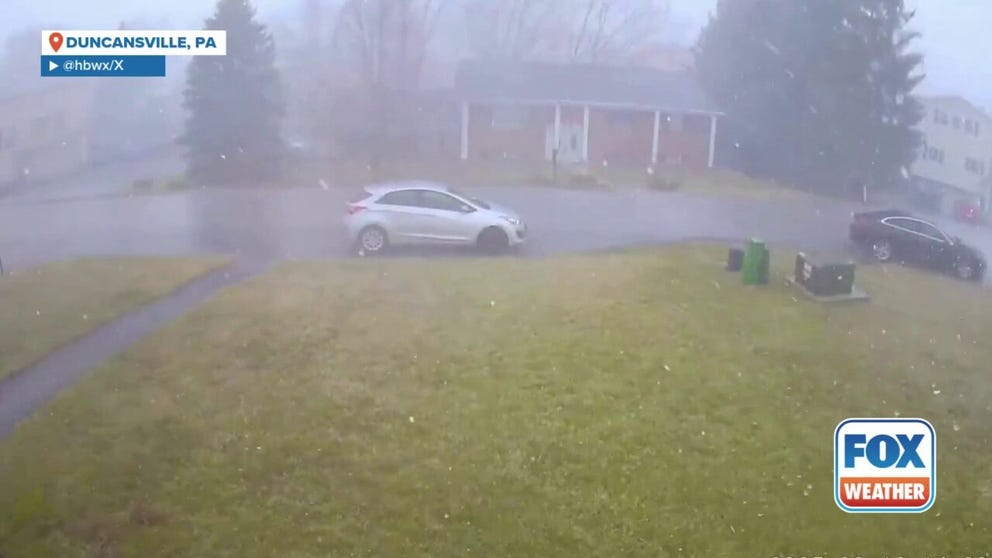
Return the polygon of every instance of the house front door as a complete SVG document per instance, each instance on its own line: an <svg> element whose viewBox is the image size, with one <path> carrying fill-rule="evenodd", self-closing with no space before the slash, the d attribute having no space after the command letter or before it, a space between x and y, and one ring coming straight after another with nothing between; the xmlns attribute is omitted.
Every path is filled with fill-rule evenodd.
<svg viewBox="0 0 992 558"><path fill-rule="evenodd" d="M584 162L584 139L583 126L580 124L568 124L562 123L560 127L560 141L558 155L558 162L565 164L581 163ZM546 159L550 161L553 155L555 134L554 133L554 124L549 124L546 130Z"/></svg>

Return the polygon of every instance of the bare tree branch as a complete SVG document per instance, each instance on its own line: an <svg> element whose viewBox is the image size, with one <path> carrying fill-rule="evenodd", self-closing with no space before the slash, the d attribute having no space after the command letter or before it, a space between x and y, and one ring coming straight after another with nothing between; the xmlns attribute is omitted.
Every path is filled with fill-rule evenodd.
<svg viewBox="0 0 992 558"><path fill-rule="evenodd" d="M628 56L639 47L647 44L651 38L659 33L666 17L668 8L668 0L584 0L570 16L570 34L567 58L571 61L600 61L607 58L614 59L621 59Z"/></svg>
<svg viewBox="0 0 992 558"><path fill-rule="evenodd" d="M468 0L464 14L472 48L477 56L484 58L497 58L520 59L529 58L535 54L539 45L541 36L547 31L550 22L561 0Z"/></svg>

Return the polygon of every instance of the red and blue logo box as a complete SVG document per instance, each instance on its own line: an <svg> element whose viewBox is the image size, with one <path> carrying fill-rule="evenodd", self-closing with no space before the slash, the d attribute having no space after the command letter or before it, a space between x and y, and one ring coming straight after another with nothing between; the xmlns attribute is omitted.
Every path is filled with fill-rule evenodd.
<svg viewBox="0 0 992 558"><path fill-rule="evenodd" d="M916 418L851 418L841 422L835 429L834 442L834 492L836 504L843 510L852 513L917 513L926 511L934 504L936 488L936 436L932 425L927 420Z"/></svg>

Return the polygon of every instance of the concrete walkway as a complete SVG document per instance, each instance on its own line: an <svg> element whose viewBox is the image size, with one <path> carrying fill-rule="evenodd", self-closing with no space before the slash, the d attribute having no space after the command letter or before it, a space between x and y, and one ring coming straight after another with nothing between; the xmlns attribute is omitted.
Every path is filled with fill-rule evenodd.
<svg viewBox="0 0 992 558"><path fill-rule="evenodd" d="M123 352L135 343L200 304L220 289L243 281L267 269L271 262L265 259L238 262L186 284L171 294L99 328L79 339L57 349L35 364L0 381L0 439L12 431L18 422L26 418L50 400L59 392L81 379L84 375L109 359Z"/></svg>

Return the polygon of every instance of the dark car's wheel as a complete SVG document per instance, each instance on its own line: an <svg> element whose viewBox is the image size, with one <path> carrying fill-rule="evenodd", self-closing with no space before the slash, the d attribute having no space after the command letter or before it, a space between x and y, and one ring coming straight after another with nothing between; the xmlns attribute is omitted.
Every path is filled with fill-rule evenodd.
<svg viewBox="0 0 992 558"><path fill-rule="evenodd" d="M876 260L884 263L892 261L893 257L893 249L891 243L885 240L878 240L873 243L872 248L872 254L875 259Z"/></svg>
<svg viewBox="0 0 992 558"><path fill-rule="evenodd" d="M375 255L383 253L388 248L388 236L385 230L378 226L373 226L364 227L359 233L356 244L356 250L359 255Z"/></svg>
<svg viewBox="0 0 992 558"><path fill-rule="evenodd" d="M955 275L960 279L968 281L976 281L980 276L980 270L976 263L967 259L961 259L956 262L954 269Z"/></svg>
<svg viewBox="0 0 992 558"><path fill-rule="evenodd" d="M477 246L486 252L493 254L506 252L509 247L509 239L506 233L501 229L497 227L489 227L481 232L477 240Z"/></svg>

